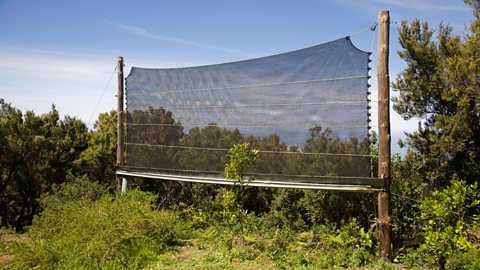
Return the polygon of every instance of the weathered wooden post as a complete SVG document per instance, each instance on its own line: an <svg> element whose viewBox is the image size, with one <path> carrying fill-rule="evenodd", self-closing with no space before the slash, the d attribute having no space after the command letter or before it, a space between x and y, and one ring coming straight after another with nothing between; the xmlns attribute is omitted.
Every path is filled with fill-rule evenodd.
<svg viewBox="0 0 480 270"><path fill-rule="evenodd" d="M392 258L391 250L392 240L390 197L390 183L391 179L390 170L390 155L391 151L390 146L391 141L390 128L389 99L389 43L390 21L389 11L380 11L378 19L379 28L378 45L378 69L377 73L378 87L378 124L379 128L378 157L378 176L384 180L384 189L378 193L378 212L379 240L380 256L389 262Z"/></svg>
<svg viewBox="0 0 480 270"><path fill-rule="evenodd" d="M124 100L124 82L123 65L124 67L123 57L119 56L118 59L118 64L117 68L118 74L118 81L117 104L117 140L116 165L117 167L123 165L124 161ZM123 192L122 188L124 180L117 175L116 180L116 186L117 192Z"/></svg>

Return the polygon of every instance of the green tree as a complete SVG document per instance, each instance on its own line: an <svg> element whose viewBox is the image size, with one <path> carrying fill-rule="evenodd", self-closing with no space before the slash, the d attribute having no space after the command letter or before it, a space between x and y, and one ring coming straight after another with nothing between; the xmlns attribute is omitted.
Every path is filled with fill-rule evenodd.
<svg viewBox="0 0 480 270"><path fill-rule="evenodd" d="M177 152L175 158L177 168L182 169L220 172L223 171L224 165L227 161L226 155L227 150L220 150L222 149L230 149L233 145L242 141L243 137L239 130L231 130L223 129L211 122L208 126L201 128L196 127L191 129L181 142L182 147L188 147ZM213 148L219 149L214 151Z"/></svg>
<svg viewBox="0 0 480 270"><path fill-rule="evenodd" d="M80 154L87 146L87 129L84 123L77 119L67 116L61 121L58 112L53 105L51 112L37 116L29 110L24 114L19 110L0 99L0 207L1 227L12 227L21 232L26 225L31 224L32 219L41 210L39 199L42 193L50 191L53 184L58 184L67 181L68 177L80 173L78 165Z"/></svg>
<svg viewBox="0 0 480 270"><path fill-rule="evenodd" d="M440 25L436 41L433 37L434 31L429 28L428 24L417 19L410 23L403 21L399 31L399 39L402 49L398 55L408 63L407 68L399 74L393 85L394 90L399 91L399 96L393 98L395 110L405 119L420 119L418 131L408 135L408 145L420 153L425 165L424 178L429 180L433 187L445 187L451 179L465 179L468 183L472 183L480 179L480 25L480 5L478 0L464 1L472 7L476 19L470 24L469 32L462 37L452 34L452 27Z"/></svg>
<svg viewBox="0 0 480 270"><path fill-rule="evenodd" d="M302 163L301 174L308 175L325 175L348 176L362 176L366 177L370 176L371 160L368 156L363 157L359 156L352 157L347 155L343 156L332 156L320 154L318 155L307 155L303 156ZM365 155L371 153L370 144L367 138L361 141L357 138L342 138L333 135L333 131L329 128L324 129L318 125L309 129L310 136L306 141L302 148L303 152L312 153L348 154L361 154Z"/></svg>
<svg viewBox="0 0 480 270"><path fill-rule="evenodd" d="M138 110L128 111L126 115L127 126L126 129L126 167L136 167L142 170L165 170L171 173L171 169L174 168L175 162L174 158L179 149L175 146L179 146L180 142L184 135L183 128L179 122L175 120L173 114L169 111L163 108L150 108L143 110ZM163 194L159 199L159 205L167 206L178 202L181 195L184 184L173 181L163 181L141 178L136 178L133 182L143 190L151 191L156 194Z"/></svg>
<svg viewBox="0 0 480 270"><path fill-rule="evenodd" d="M109 187L114 188L115 186L115 174L116 152L116 128L117 118L116 111L112 111L108 113L102 113L98 116L98 120L94 124L94 129L88 133L88 148L83 151L81 155L82 165L83 172L87 174L90 180L95 181Z"/></svg>

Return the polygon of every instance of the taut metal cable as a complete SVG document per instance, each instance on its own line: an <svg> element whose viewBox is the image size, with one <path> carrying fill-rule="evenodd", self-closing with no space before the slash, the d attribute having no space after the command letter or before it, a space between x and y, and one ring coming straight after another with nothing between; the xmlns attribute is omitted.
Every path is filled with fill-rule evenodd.
<svg viewBox="0 0 480 270"><path fill-rule="evenodd" d="M302 128L309 129L313 126L299 125L256 125L234 124L225 124L221 123L211 124L201 124L203 123L196 124L176 123L172 124L152 123L127 123L126 126L149 126L172 127L217 127L240 128ZM355 128L364 127L364 124L352 125L345 125L328 125L329 128L337 127L348 128ZM371 127L377 127L377 125L371 125Z"/></svg>
<svg viewBox="0 0 480 270"><path fill-rule="evenodd" d="M191 106L175 107L165 106L164 108L169 110L182 109L196 109L213 108L217 109L224 108L230 108L263 107L271 107L294 106L310 106L328 104L335 104L339 105L346 104L354 104L363 105L364 100L354 100L350 101L329 101L317 102L297 103L289 104L283 103L261 104L253 104L231 105L205 105Z"/></svg>
<svg viewBox="0 0 480 270"><path fill-rule="evenodd" d="M257 150L259 153L282 154L308 155L331 156L357 157L377 157L376 155L364 154L358 154L336 153L331 153L309 152L300 152L280 151ZM157 147L169 148L188 149L201 150L218 151L228 152L231 149L223 148L200 147L187 146L171 145L154 144L132 143L126 143L126 145L140 146Z"/></svg>
<svg viewBox="0 0 480 270"><path fill-rule="evenodd" d="M93 120L94 115L97 110L100 103L103 98L104 95L109 86L114 74L117 69L117 67L115 67L110 76L105 87L104 88L100 97L97 102L95 107L92 112L89 119L88 123L92 123L92 118Z"/></svg>
<svg viewBox="0 0 480 270"><path fill-rule="evenodd" d="M372 26L359 30L348 35L349 36L351 37L352 36L360 34L364 32L366 32L370 30L371 31L375 31L375 29L378 24L378 22L375 22Z"/></svg>
<svg viewBox="0 0 480 270"><path fill-rule="evenodd" d="M155 95L174 94L192 92L214 91L225 90L238 89L251 88L255 88L271 86L279 86L296 84L311 83L329 81L344 80L364 78L369 78L369 76L361 75L357 76L350 76L334 78L329 78L310 80L294 81L278 83L258 84L241 85L237 85L225 87L208 88L194 89L190 89L174 91L160 91L144 93L133 94L129 94L130 97L137 96Z"/></svg>

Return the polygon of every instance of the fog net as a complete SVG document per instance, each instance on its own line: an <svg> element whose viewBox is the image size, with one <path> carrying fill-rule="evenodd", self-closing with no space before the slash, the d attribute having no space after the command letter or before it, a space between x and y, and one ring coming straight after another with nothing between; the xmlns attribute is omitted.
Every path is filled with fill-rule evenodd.
<svg viewBox="0 0 480 270"><path fill-rule="evenodd" d="M225 181L223 171L228 160L227 151L237 143L246 142L259 151L258 159L247 177L258 183L292 183L373 185L371 145L369 138L369 53L356 49L348 36L331 42L291 52L249 60L215 65L181 68L154 69L133 67L126 80L126 161L121 169L163 176L158 178L203 182L202 180Z"/></svg>

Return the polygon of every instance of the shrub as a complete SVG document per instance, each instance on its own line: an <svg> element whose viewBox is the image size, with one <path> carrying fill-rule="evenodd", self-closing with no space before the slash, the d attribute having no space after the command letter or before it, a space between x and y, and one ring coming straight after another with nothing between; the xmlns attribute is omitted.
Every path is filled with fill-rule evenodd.
<svg viewBox="0 0 480 270"><path fill-rule="evenodd" d="M477 249L473 249L466 252L462 252L454 253L447 261L445 267L445 269L450 269L461 270L459 269L471 270L480 269L480 251Z"/></svg>
<svg viewBox="0 0 480 270"><path fill-rule="evenodd" d="M175 225L176 217L166 212L152 210L152 202L156 201L156 196L136 190L132 190L123 195L113 196L105 193L97 201L86 198L64 202L61 207L46 208L41 216L37 217L27 234L30 240L20 246L14 257L13 268L24 269L30 268L43 269L135 269L144 267L152 261L168 246L174 243L177 239L177 232ZM68 190L64 186L63 191Z"/></svg>
<svg viewBox="0 0 480 270"><path fill-rule="evenodd" d="M452 181L451 186L444 190L435 192L428 198L424 200L420 207L422 212L422 218L425 223L424 230L425 240L425 244L421 246L421 249L432 255L437 264L444 265L448 257L458 252L469 252L475 249L478 244L479 238L474 233L478 231L480 224L480 193L477 183L470 185L466 185L464 181Z"/></svg>
<svg viewBox="0 0 480 270"><path fill-rule="evenodd" d="M85 200L93 201L98 200L101 196L107 192L106 188L98 183L92 182L85 176L74 178L70 175L68 177L68 182L62 183L59 185L53 184L51 193L43 193L40 198L40 204L43 209L48 209L48 211L58 211L62 209L65 205L78 201Z"/></svg>

